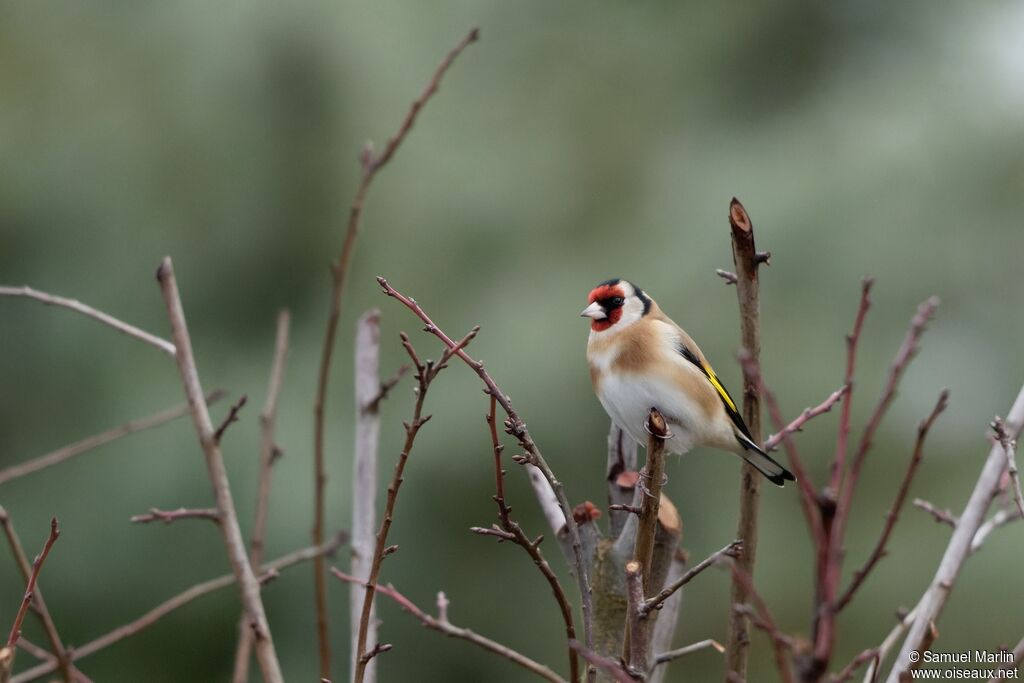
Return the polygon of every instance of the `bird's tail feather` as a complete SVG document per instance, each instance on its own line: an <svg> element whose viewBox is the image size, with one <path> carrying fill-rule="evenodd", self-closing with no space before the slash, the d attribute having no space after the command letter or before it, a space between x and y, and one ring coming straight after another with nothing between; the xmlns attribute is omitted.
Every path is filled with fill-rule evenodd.
<svg viewBox="0 0 1024 683"><path fill-rule="evenodd" d="M744 435L737 434L738 438L743 449L740 456L773 483L780 487L784 486L785 481L796 481L796 477L787 469L771 457L760 447Z"/></svg>

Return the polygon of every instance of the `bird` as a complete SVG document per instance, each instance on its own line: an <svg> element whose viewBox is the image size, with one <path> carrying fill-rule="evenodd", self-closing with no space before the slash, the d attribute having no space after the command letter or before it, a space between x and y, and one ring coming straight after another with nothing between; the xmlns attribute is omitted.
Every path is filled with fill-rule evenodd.
<svg viewBox="0 0 1024 683"><path fill-rule="evenodd" d="M630 281L616 278L599 283L588 295L588 305L580 315L591 320L586 355L593 387L601 404L613 422L639 444L647 446L646 420L653 407L664 416L670 430L665 449L672 453L683 454L700 445L736 453L778 487L796 479L792 473L766 453L754 440L734 401L693 339L665 314L652 297Z"/></svg>

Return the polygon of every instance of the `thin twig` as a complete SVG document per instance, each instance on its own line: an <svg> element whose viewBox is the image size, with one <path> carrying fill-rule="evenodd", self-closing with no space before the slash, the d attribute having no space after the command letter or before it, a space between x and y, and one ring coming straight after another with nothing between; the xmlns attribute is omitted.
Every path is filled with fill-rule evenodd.
<svg viewBox="0 0 1024 683"><path fill-rule="evenodd" d="M621 659L616 660L599 654L587 648L578 641L571 641L570 646L576 651L592 666L602 670L609 675L618 683L633 683L642 679L639 674L631 672Z"/></svg>
<svg viewBox="0 0 1024 683"><path fill-rule="evenodd" d="M245 406L247 402L247 396L243 394L236 403L231 406L228 414L214 432L215 441L219 444L223 435L229 426L238 420L238 416L241 408Z"/></svg>
<svg viewBox="0 0 1024 683"><path fill-rule="evenodd" d="M960 522L952 534L935 576L918 604L916 617L902 646L886 683L898 683L900 674L908 669L910 651L919 650L929 628L938 618L952 590L961 567L971 550L972 542L998 490L1000 480L1006 467L1005 453L999 443L993 445L973 491L960 517ZM1016 439L1024 422L1024 388L1023 386L1006 417L1007 433Z"/></svg>
<svg viewBox="0 0 1024 683"><path fill-rule="evenodd" d="M33 597L32 607L39 617L51 646L54 655L58 663L61 677L66 683L70 683L72 674L68 653L56 628L55 623L47 607L40 587L37 582ZM7 511L0 505L0 522L2 526L12 553L21 572L23 581L27 582L31 580L33 569L32 565L25 553L22 545Z"/></svg>
<svg viewBox="0 0 1024 683"><path fill-rule="evenodd" d="M1006 456L1008 473L1015 503L1020 514L1024 517L1024 499L1015 458L1015 451L1016 441L1008 435L1002 419L997 416L991 424L997 440L1002 447Z"/></svg>
<svg viewBox="0 0 1024 683"><path fill-rule="evenodd" d="M997 671L1002 672L1012 671L1019 668L1024 660L1024 638L1022 638L1012 650L1012 662L1001 665ZM990 679L989 683L998 683L1007 679L1010 677L994 674Z"/></svg>
<svg viewBox="0 0 1024 683"><path fill-rule="evenodd" d="M159 521L167 524L182 519L207 519L216 522L220 522L221 518L220 510L214 508L192 509L182 507L175 510L163 510L156 508L151 508L149 513L132 516L129 520L133 523L149 523Z"/></svg>
<svg viewBox="0 0 1024 683"><path fill-rule="evenodd" d="M734 609L744 612L748 617L755 616L754 624L767 633L771 642L776 665L783 683L795 683L789 655L792 648L792 643L788 636L781 632L766 603L754 586L752 577L734 560L729 563L734 579L743 585L750 601L753 605L753 609L746 609L746 604L735 605Z"/></svg>
<svg viewBox="0 0 1024 683"><path fill-rule="evenodd" d="M259 481L255 515L249 550L250 561L255 571L259 571L262 564L270 497L270 488L273 465L280 451L275 434L278 398L282 387L289 347L290 327L290 312L283 308L278 315L276 324L275 347L268 383L265 401L259 417L261 438L260 444ZM254 634L243 611L239 620L234 669L232 679L233 683L247 683Z"/></svg>
<svg viewBox="0 0 1024 683"><path fill-rule="evenodd" d="M532 465L542 474L559 506L571 548L576 577L581 597L585 646L589 650L593 650L593 628L592 599L588 569L585 559L577 523L572 514L572 508L561 482L557 479L532 438L525 423L514 409L508 396L504 394L484 367L483 363L474 359L461 348L454 352L461 359L475 372L487 388L487 393L495 398L508 417L505 423L507 433L515 437L525 452L521 463ZM398 300L426 324L426 331L437 337L450 349L456 349L457 343L438 327L416 302L397 291L382 276L377 279L385 294Z"/></svg>
<svg viewBox="0 0 1024 683"><path fill-rule="evenodd" d="M1000 509L987 520L979 526L977 531L971 541L969 549L969 554L973 554L978 551L993 531L1009 523L1013 522L1022 518L1020 512L1015 508L1011 509L1006 508Z"/></svg>
<svg viewBox="0 0 1024 683"><path fill-rule="evenodd" d="M447 620L447 599L442 592L438 595L439 616L435 617L423 611L408 598L392 586L376 585L376 591L390 598L400 605L404 610L416 618L426 627L452 637L468 641L484 649L506 658L533 673L553 683L567 683L564 679L547 667L504 645L479 635L468 629L455 626ZM339 580L352 584L365 584L360 579L342 572L335 567L331 567L331 571Z"/></svg>
<svg viewBox="0 0 1024 683"><path fill-rule="evenodd" d="M742 541L737 539L712 554L690 569L677 580L666 586L661 592L645 601L642 610L645 615L653 610L659 609L661 604L698 575L713 565L717 564L725 557L736 558L741 555L743 550Z"/></svg>
<svg viewBox="0 0 1024 683"><path fill-rule="evenodd" d="M353 679L354 683L364 683L368 660L362 658L367 651L368 637L374 598L380 570L385 556L390 554L387 541L394 514L398 494L403 481L403 473L420 429L432 416L423 414L423 405L431 383L436 376L433 370L434 366L431 361L421 362L408 337L402 332L402 344L414 363L417 382L416 399L411 421L405 424L406 439L395 467L392 479L388 487L384 513L376 538L376 542L367 579L363 582L366 588L364 595L355 645L355 651L358 656Z"/></svg>
<svg viewBox="0 0 1024 683"><path fill-rule="evenodd" d="M879 648L876 647L865 650L860 653L844 667L841 671L830 678L830 683L844 683L849 680L852 679L857 669L870 662L878 661L879 657Z"/></svg>
<svg viewBox="0 0 1024 683"><path fill-rule="evenodd" d="M817 574L818 598L814 627L814 662L816 668L824 671L830 660L836 636L837 601L842 572L843 544L854 495L866 457L872 446L874 437L895 396L898 385L906 369L918 351L920 340L939 303L937 297L931 297L920 305L911 320L905 337L891 364L883 392L861 435L857 450L853 455L849 470L843 478L837 496L834 513L829 529L827 550L823 553L819 551L819 561ZM844 404L844 415L840 422L848 418Z"/></svg>
<svg viewBox="0 0 1024 683"><path fill-rule="evenodd" d="M502 455L503 449L497 432L496 399L491 395L489 403L489 412L486 417L491 439L495 471L495 500L498 510L500 529L484 530L473 530L479 533L490 531L504 534L498 537L514 542L526 552L548 583L565 624L566 638L570 642L576 638L575 626L571 607L564 591L555 573L540 550L541 537L533 541L524 532L518 522L511 518L511 508L507 505L504 486L505 471L502 466ZM579 682L579 665L576 651L569 647L568 651L570 670L570 681Z"/></svg>
<svg viewBox="0 0 1024 683"><path fill-rule="evenodd" d="M190 408L186 403L140 419L134 420L24 462L0 470L0 485L23 476L60 463L99 447L124 436L137 432L157 427L173 420L190 414ZM218 401L227 393L219 389L208 394L206 398L208 405Z"/></svg>
<svg viewBox="0 0 1024 683"><path fill-rule="evenodd" d="M637 464L637 443L612 421L608 436L608 451L606 472L609 506L609 536L614 539L618 538L629 515L620 512L630 512L635 485L625 486L620 485L620 477L626 476L627 471L636 474Z"/></svg>
<svg viewBox="0 0 1024 683"><path fill-rule="evenodd" d="M932 411L927 418L919 424L914 449L906 471L889 511L881 534L874 548L862 567L854 572L849 585L836 601L834 610L838 612L845 608L870 572L877 563L886 553L886 546L897 521L910 486L924 453L924 443L933 423L946 408L949 394L949 390L943 389Z"/></svg>
<svg viewBox="0 0 1024 683"><path fill-rule="evenodd" d="M756 364L759 360L760 348L759 297L759 266L767 261L767 255L757 251L753 226L749 215L738 199L732 198L729 210L730 232L740 321L741 347ZM738 560L743 573L753 576L757 544L758 510L762 475L745 462L741 471L739 516L736 537L743 541L744 553ZM741 614L730 608L728 615L728 632L725 671L746 679L749 641L749 630L747 619ZM762 438L760 390L756 383L745 373L743 387L743 418L754 441L759 444ZM744 584L733 578L730 591L730 606L746 603L749 597Z"/></svg>
<svg viewBox="0 0 1024 683"><path fill-rule="evenodd" d="M960 520L956 516L950 509L941 510L929 501L920 498L916 498L912 501L914 506L919 508L927 512L939 523L945 524L955 529Z"/></svg>
<svg viewBox="0 0 1024 683"><path fill-rule="evenodd" d="M862 280L860 301L852 330L846 337L847 355L847 362L844 383L848 389L841 413L836 449L831 468L829 489L834 497L838 494L845 469L846 454L848 446L853 393L853 381L858 345L866 316L872 302L870 296L874 282L873 278L867 277Z"/></svg>
<svg viewBox="0 0 1024 683"><path fill-rule="evenodd" d="M74 649L71 653L72 661L78 661L107 648L151 626L168 614L192 601L210 593L230 586L237 582L234 574L226 574L193 586L157 606L133 621L118 627L91 641ZM318 556L332 554L345 541L345 535L339 533L327 543L319 547L310 546L288 554L267 563L263 578L305 561L309 561ZM57 670L57 664L53 662L40 665L24 672L12 678L11 683L27 683Z"/></svg>
<svg viewBox="0 0 1024 683"><path fill-rule="evenodd" d="M237 518L226 470L202 390L171 258L165 256L157 272L157 276L169 316L174 341L177 348L176 359L184 390L192 410L193 421L200 445L203 451L221 519L220 527L228 557L240 586L241 600L255 632L256 655L266 683L280 683L283 679L260 594L260 588L248 556Z"/></svg>
<svg viewBox="0 0 1024 683"><path fill-rule="evenodd" d="M21 634L21 626L33 597L36 583L43 565L50 551L60 534L57 517L52 517L50 524L50 532L42 551L34 560L32 566L32 572L28 580L26 590L21 604L14 620L7 642L7 647L14 647Z"/></svg>
<svg viewBox="0 0 1024 683"><path fill-rule="evenodd" d="M652 665L652 669L660 665L668 663L674 660L705 649L711 648L720 653L724 653L725 649L720 643L713 639L706 639L701 641L676 649L655 655Z"/></svg>
<svg viewBox="0 0 1024 683"><path fill-rule="evenodd" d="M58 306L72 310L92 318L121 332L151 345L173 357L175 353L175 346L167 341L76 300L62 297L35 290L27 286L18 287L0 286L0 296L25 297L34 299L48 305Z"/></svg>
<svg viewBox="0 0 1024 683"><path fill-rule="evenodd" d="M325 408L328 383L349 268L359 230L364 205L370 188L379 170L389 162L415 122L418 114L439 87L441 80L453 62L464 49L479 38L479 28L473 28L444 58L424 90L412 104L398 130L388 141L383 151L375 156L370 145L365 147L361 156L361 178L351 205L340 256L331 264L332 282L328 317L318 376L314 413L314 466L315 472L313 542L320 545L324 532L326 472L325 465ZM330 678L330 651L327 616L326 569L324 562L318 559L314 564L316 616L320 675L324 678Z"/></svg>
<svg viewBox="0 0 1024 683"><path fill-rule="evenodd" d="M735 273L731 271L727 271L722 269L716 269L715 273L724 280L724 284L729 285L735 285L737 282L737 277Z"/></svg>
<svg viewBox="0 0 1024 683"><path fill-rule="evenodd" d="M795 419L778 432L770 436L763 445L764 451L773 451L790 434L801 431L804 425L811 419L829 411L846 393L849 387L844 385L828 396L822 403L815 407L806 409Z"/></svg>
<svg viewBox="0 0 1024 683"><path fill-rule="evenodd" d="M882 663L892 648L906 631L915 618L916 608L904 614L899 614L897 623L877 648L877 657L870 662L866 671L863 683L877 683Z"/></svg>

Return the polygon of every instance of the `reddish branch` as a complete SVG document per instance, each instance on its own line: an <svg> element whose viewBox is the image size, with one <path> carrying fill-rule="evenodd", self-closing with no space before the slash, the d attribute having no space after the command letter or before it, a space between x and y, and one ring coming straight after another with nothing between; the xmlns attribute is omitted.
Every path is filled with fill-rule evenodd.
<svg viewBox="0 0 1024 683"><path fill-rule="evenodd" d="M57 662L61 677L66 683L70 683L72 679L72 669L69 656L47 607L37 580L32 603L32 607L41 621ZM14 557L22 575L22 579L26 582L30 581L33 571L32 563L28 560L12 522L6 510L0 505L0 521Z"/></svg>
<svg viewBox="0 0 1024 683"><path fill-rule="evenodd" d="M747 212L739 200L733 198L730 204L729 219L740 318L741 346L754 362L758 362L760 351L759 294L759 265L769 262L770 254L756 249L753 225ZM757 544L758 509L761 483L761 475L750 465L744 464L741 471L740 510L736 537L743 542L744 552L738 560L744 573L753 575ZM749 639L748 619L730 608L726 657L726 674L732 673L746 679ZM745 375L743 390L743 418L755 442L760 443L762 437L759 387ZM743 604L749 597L743 583L734 578L731 585L730 604Z"/></svg>
<svg viewBox="0 0 1024 683"><path fill-rule="evenodd" d="M219 443L223 435L229 426L238 420L238 416L241 408L245 406L247 402L247 396L243 394L236 403L232 405L227 415L215 431L214 436L215 440Z"/></svg>
<svg viewBox="0 0 1024 683"><path fill-rule="evenodd" d="M375 585L375 590L395 601L407 612L416 618L426 627L452 637L468 641L484 649L499 655L553 683L565 683L567 682L547 667L504 645L479 635L468 629L455 626L448 621L447 614L448 602L443 593L439 593L438 598L439 616L435 617L425 612L391 585ZM332 567L331 572L339 579L347 583L365 585L369 591L371 586L352 576Z"/></svg>
<svg viewBox="0 0 1024 683"><path fill-rule="evenodd" d="M0 485L12 480L51 466L56 465L127 435L159 426L178 418L190 414L190 408L186 403L140 419L134 420L19 464L0 470ZM221 399L227 393L222 390L215 390L206 396L207 403L211 404Z"/></svg>
<svg viewBox="0 0 1024 683"><path fill-rule="evenodd" d="M853 498L867 454L872 446L874 436L895 395L897 387L907 367L917 352L920 339L938 304L938 298L932 297L920 305L911 322L905 338L892 363L882 395L861 435L860 442L851 462L849 471L843 479L831 524L827 524L828 543L824 553L819 547L818 585L820 595L814 630L814 653L812 671L824 671L830 659L835 640L835 629L839 583L841 579L844 536ZM849 430L849 417L845 405L839 431ZM859 329L855 324L855 334L859 334Z"/></svg>
<svg viewBox="0 0 1024 683"><path fill-rule="evenodd" d="M842 478L846 465L846 454L849 437L852 402L853 382L858 344L866 315L871 305L870 292L875 280L869 277L862 280L861 296L860 302L851 333L846 336L847 356L847 362L844 383L848 389L846 399L843 405L838 432L836 449L830 475L830 490L833 496L838 495Z"/></svg>
<svg viewBox="0 0 1024 683"><path fill-rule="evenodd" d="M496 421L496 399L491 395L489 412L486 418L491 438L494 461L496 493L494 499L498 508L499 524L491 529L472 528L474 532L486 535L498 535L499 539L510 541L520 546L530 557L549 585L560 611L565 627L567 641L572 642L576 637L575 627L571 607L564 591L556 575L539 548L543 535L532 541L517 522L511 518L511 509L508 505L505 497L504 480L505 471L502 466L502 454L504 446L500 444ZM579 667L576 651L569 646L570 681L579 682Z"/></svg>
<svg viewBox="0 0 1024 683"><path fill-rule="evenodd" d="M647 461L641 477L642 497L638 528L632 557L640 563L644 596L651 591L650 581L655 540L665 467L665 442L670 436L666 421L657 409L651 408L646 424L649 435L647 449ZM639 608L642 609L643 599Z"/></svg>
<svg viewBox="0 0 1024 683"><path fill-rule="evenodd" d="M778 432L770 436L763 445L764 451L773 451L789 435L801 431L804 425L811 419L831 410L834 405L849 391L849 385L843 385L817 406L812 408L807 408L795 419Z"/></svg>
<svg viewBox="0 0 1024 683"><path fill-rule="evenodd" d="M781 632L767 605L754 586L752 577L734 560L730 564L733 580L741 583L753 606L752 608L745 603L734 605L734 609L741 612L747 617L751 618L753 624L765 632L769 637L772 644L774 658L781 680L785 683L794 683L794 679L789 655L793 645L791 639Z"/></svg>
<svg viewBox="0 0 1024 683"><path fill-rule="evenodd" d="M835 611L840 611L848 604L867 576L877 563L886 553L886 546L898 519L913 479L923 456L925 440L932 425L937 418L946 408L949 394L948 390L943 390L929 416L919 424L913 453L892 505L886 516L886 521L881 534L872 552L862 567L854 572L850 584L835 603Z"/></svg>
<svg viewBox="0 0 1024 683"><path fill-rule="evenodd" d="M148 514L134 515L129 519L133 523L148 523L158 521L168 524L181 519L206 519L219 522L221 518L219 510L215 508L194 509L182 508L174 510L161 510L157 508L151 508Z"/></svg>
<svg viewBox="0 0 1024 683"><path fill-rule="evenodd" d="M198 598L213 592L233 585L236 581L234 574L227 574L193 586L156 607L133 621L118 627L70 652L72 661L77 661L107 648L155 624L166 615ZM309 547L293 552L267 563L261 579L270 578L282 570L321 555L331 555L344 541L344 534L338 534L322 547ZM27 683L57 670L58 666L56 662L47 662L21 673L13 678L11 683Z"/></svg>
<svg viewBox="0 0 1024 683"><path fill-rule="evenodd" d="M22 622L34 595L35 587L43 565L50 551L60 534L57 517L53 517L50 524L50 532L42 551L34 560L32 566L32 572L27 583L26 591L10 632L7 643L7 647L14 647L20 637Z"/></svg>
<svg viewBox="0 0 1024 683"><path fill-rule="evenodd" d="M414 366L417 383L416 399L411 422L404 423L406 438L388 488L384 513L377 535L368 578L365 582L366 587L356 643L357 659L353 683L363 683L368 661L364 656L367 652L367 639L373 602L382 563L385 557L395 551L387 545L387 538L392 523L398 493L402 484L404 470L420 428L432 417L422 413L424 401L431 383L444 366L444 358L436 364L432 361L421 362L406 333L401 333L402 343ZM473 333L462 343L468 343Z"/></svg>
<svg viewBox="0 0 1024 683"><path fill-rule="evenodd" d="M588 650L593 650L592 615L592 600L588 570L583 551L578 526L572 514L572 507L561 483L554 475L531 436L525 423L514 409L508 396L504 394L484 367L483 363L472 358L442 330L438 327L416 302L397 291L383 277L377 277L378 282L385 293L401 302L426 324L425 330L440 339L451 352L450 356L457 356L475 372L487 388L487 393L495 399L507 415L505 423L507 433L515 437L526 454L520 459L522 463L534 465L544 476L555 495L565 520L564 524L571 546L576 577L581 597L585 643Z"/></svg>
<svg viewBox="0 0 1024 683"><path fill-rule="evenodd" d="M453 62L464 49L479 38L479 28L473 28L443 59L422 93L412 104L397 132L389 139L383 151L376 156L368 144L360 156L361 178L351 205L341 253L338 259L331 264L332 282L328 320L321 357L314 411L315 469L313 543L321 545L324 533L325 489L326 482L324 433L326 394L348 272L358 233L364 204L370 188L379 170L390 161L412 127L420 111L439 87L441 80ZM330 652L328 636L326 590L326 570L324 562L318 558L314 566L320 671L321 677L330 677Z"/></svg>

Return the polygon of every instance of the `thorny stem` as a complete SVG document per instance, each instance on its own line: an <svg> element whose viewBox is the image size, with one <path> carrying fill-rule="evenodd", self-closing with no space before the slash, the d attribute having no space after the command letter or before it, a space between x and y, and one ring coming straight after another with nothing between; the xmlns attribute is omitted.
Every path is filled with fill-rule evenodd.
<svg viewBox="0 0 1024 683"><path fill-rule="evenodd" d="M318 376L314 413L314 519L312 535L314 544L319 546L323 542L324 528L326 473L325 464L325 408L328 383L349 267L359 230L363 207L371 185L379 170L389 162L412 127L420 111L439 87L441 80L453 62L464 49L479 38L479 28L473 28L445 57L421 94L412 104L399 129L388 141L383 151L375 156L368 145L361 156L361 179L352 202L340 256L331 266L332 282L329 311ZM330 652L327 615L326 580L326 564L318 557L314 564L317 634L321 677L330 678Z"/></svg>

